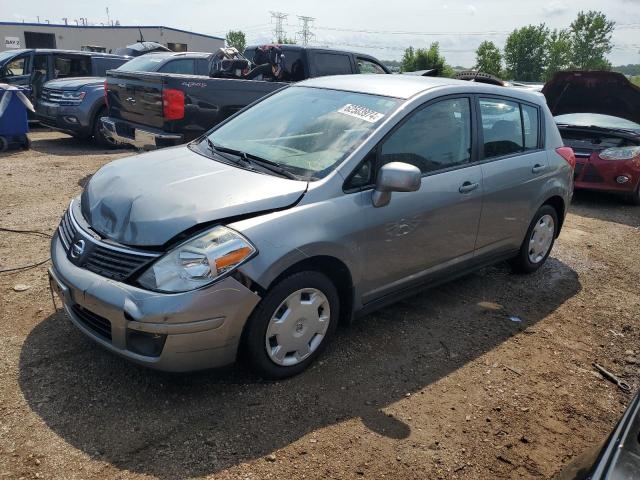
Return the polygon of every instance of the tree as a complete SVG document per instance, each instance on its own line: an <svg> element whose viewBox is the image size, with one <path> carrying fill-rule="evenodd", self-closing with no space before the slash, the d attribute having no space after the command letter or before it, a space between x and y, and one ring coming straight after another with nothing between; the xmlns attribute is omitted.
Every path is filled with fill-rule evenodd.
<svg viewBox="0 0 640 480"><path fill-rule="evenodd" d="M244 52L246 45L246 39L245 35L242 31L238 30L239 31L229 31L226 36L226 42L227 46L236 48L240 53Z"/></svg>
<svg viewBox="0 0 640 480"><path fill-rule="evenodd" d="M439 42L434 42L428 48L422 49L420 48L415 50L411 47L407 48L404 53L401 63L403 72L408 72L412 71L436 69L439 76L453 76L453 70L446 62L445 58L440 55Z"/></svg>
<svg viewBox="0 0 640 480"><path fill-rule="evenodd" d="M615 22L609 21L604 13L596 11L589 11L585 13L581 11L570 27L570 37L572 46L574 63L577 68L583 70L588 70L611 69L611 64L606 58L606 54L610 53L612 49L611 37L615 26Z"/></svg>
<svg viewBox="0 0 640 480"><path fill-rule="evenodd" d="M572 65L572 60L573 56L570 35L569 31L565 30L553 30L550 34L547 43L547 63L544 75L544 80L547 81L553 77L553 75L559 71L569 69Z"/></svg>
<svg viewBox="0 0 640 480"><path fill-rule="evenodd" d="M497 46L492 41L483 41L479 46L475 53L476 53L476 64L474 68L479 71L485 72L500 77L502 72L502 56Z"/></svg>
<svg viewBox="0 0 640 480"><path fill-rule="evenodd" d="M530 25L514 30L508 37L504 49L504 57L506 68L507 76L514 80L527 81L540 81L543 77L547 63L547 39L549 35L549 30L544 23L536 26Z"/></svg>

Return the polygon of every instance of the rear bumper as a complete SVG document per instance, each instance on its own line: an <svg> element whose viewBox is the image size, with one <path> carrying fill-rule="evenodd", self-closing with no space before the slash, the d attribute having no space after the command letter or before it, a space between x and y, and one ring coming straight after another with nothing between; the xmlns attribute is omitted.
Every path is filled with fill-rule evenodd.
<svg viewBox="0 0 640 480"><path fill-rule="evenodd" d="M101 121L104 134L116 142L131 145L137 148L148 150L170 146L177 145L184 143L184 136L181 134L168 133L163 131L135 124L131 122L121 120L108 117L101 117Z"/></svg>

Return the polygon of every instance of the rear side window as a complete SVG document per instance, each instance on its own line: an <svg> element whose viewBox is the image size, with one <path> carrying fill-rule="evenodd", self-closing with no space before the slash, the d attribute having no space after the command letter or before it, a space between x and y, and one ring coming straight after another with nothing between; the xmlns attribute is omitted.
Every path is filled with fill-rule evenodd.
<svg viewBox="0 0 640 480"><path fill-rule="evenodd" d="M313 59L315 66L316 76L321 76L343 74L348 74L352 73L350 56L346 55L330 53L316 53L313 55Z"/></svg>
<svg viewBox="0 0 640 480"><path fill-rule="evenodd" d="M88 56L56 56L54 58L54 78L80 77L91 76L91 58Z"/></svg>
<svg viewBox="0 0 640 480"><path fill-rule="evenodd" d="M106 58L93 58L94 68L94 75L102 77L102 76L106 76L106 71L112 69L116 69L123 64L126 60L122 59Z"/></svg>
<svg viewBox="0 0 640 480"><path fill-rule="evenodd" d="M526 150L536 150L539 145L540 120L539 109L536 107L509 100L480 98L480 110L482 121L482 128L484 140L484 158L493 158L520 153Z"/></svg>
<svg viewBox="0 0 640 480"><path fill-rule="evenodd" d="M538 109L531 106L522 104L522 115L524 131L524 138L525 150L533 150L538 148L539 140L539 126Z"/></svg>
<svg viewBox="0 0 640 480"><path fill-rule="evenodd" d="M168 62L159 69L158 68L158 72L176 74L180 74L195 75L194 59L180 59L178 60L173 60Z"/></svg>
<svg viewBox="0 0 640 480"><path fill-rule="evenodd" d="M363 58L357 57L357 73L362 74L386 74L385 70L378 64L372 61Z"/></svg>
<svg viewBox="0 0 640 480"><path fill-rule="evenodd" d="M390 136L383 144L381 150L382 165L394 161L404 162L417 166L423 173L427 173L469 163L471 156L471 126L470 103L469 98L456 98L439 101L424 108L415 113Z"/></svg>
<svg viewBox="0 0 640 480"><path fill-rule="evenodd" d="M480 109L482 120L482 125L484 140L484 154L486 158L497 157L511 154L523 151L523 143L522 124L520 112L520 107L519 103L504 100L494 99L480 99Z"/></svg>

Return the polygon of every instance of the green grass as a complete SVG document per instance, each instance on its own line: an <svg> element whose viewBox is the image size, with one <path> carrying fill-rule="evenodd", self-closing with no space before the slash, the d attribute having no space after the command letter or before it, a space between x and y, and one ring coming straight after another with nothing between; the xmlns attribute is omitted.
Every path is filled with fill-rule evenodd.
<svg viewBox="0 0 640 480"><path fill-rule="evenodd" d="M631 82L640 87L640 76L634 76L630 78Z"/></svg>

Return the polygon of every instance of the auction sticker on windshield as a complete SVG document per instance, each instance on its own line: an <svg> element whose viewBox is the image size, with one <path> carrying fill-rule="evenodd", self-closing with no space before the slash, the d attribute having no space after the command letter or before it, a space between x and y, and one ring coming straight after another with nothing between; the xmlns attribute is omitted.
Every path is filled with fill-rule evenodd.
<svg viewBox="0 0 640 480"><path fill-rule="evenodd" d="M366 107L361 106L352 104L347 104L338 110L338 113L341 113L347 115L366 121L370 123L374 123L378 121L385 116L384 114L377 112Z"/></svg>

